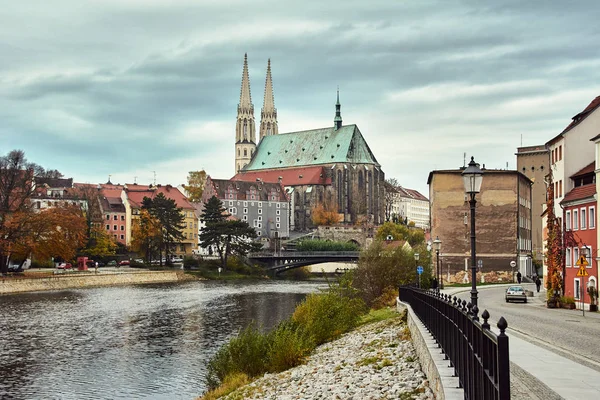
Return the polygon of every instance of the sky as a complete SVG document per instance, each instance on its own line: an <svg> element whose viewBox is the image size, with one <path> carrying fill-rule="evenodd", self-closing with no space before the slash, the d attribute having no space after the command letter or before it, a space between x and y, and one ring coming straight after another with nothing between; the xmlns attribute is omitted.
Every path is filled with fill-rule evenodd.
<svg viewBox="0 0 600 400"><path fill-rule="evenodd" d="M428 195L427 177L431 170L462 167L465 155L490 168L516 169L516 147L543 144L558 134L600 93L600 26L597 22L600 1L469 1L347 0L343 1L183 0L87 0L19 1L1 0L0 15L0 156L16 148L24 151L28 160L49 169L56 169L77 182L104 183L109 179L114 183L185 183L188 172L203 169L214 178L227 179L234 175L235 124L244 56L247 52L257 131L262 107L267 61L270 57L280 133L333 126L337 89L339 85L343 124L357 124L388 179L395 178L404 186Z"/></svg>

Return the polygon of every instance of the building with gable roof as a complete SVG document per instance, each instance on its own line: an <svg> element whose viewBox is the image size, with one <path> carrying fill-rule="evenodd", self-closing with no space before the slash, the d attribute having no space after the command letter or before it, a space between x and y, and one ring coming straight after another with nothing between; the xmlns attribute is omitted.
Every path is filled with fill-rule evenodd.
<svg viewBox="0 0 600 400"><path fill-rule="evenodd" d="M328 203L337 209L342 222L353 223L363 220L369 223L380 224L384 219L383 195L385 175L357 125L343 125L338 91L334 123L331 127L279 134L277 123L277 114L274 102L270 60L268 64L264 104L261 114L260 140L257 146L254 134L254 120L246 55L245 54L236 130L236 174L231 180L253 182L259 179L266 183L280 183L286 188L292 203L290 226L291 230L302 231L314 228L311 217L311 210L318 204Z"/></svg>
<svg viewBox="0 0 600 400"><path fill-rule="evenodd" d="M405 188L401 186L394 188L396 192L391 205L391 209L392 215L407 222L414 222L415 226L424 230L429 231L429 199L416 190Z"/></svg>

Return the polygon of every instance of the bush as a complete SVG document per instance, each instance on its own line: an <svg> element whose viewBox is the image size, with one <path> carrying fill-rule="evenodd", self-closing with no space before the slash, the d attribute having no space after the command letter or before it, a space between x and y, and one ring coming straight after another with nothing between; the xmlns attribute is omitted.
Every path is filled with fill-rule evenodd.
<svg viewBox="0 0 600 400"><path fill-rule="evenodd" d="M184 269L195 269L199 268L200 264L200 260L195 257L191 256L185 256L183 262Z"/></svg>
<svg viewBox="0 0 600 400"><path fill-rule="evenodd" d="M364 302L357 298L349 298L333 292L328 292L323 294L309 294L301 304L297 306L292 316L292 320L305 330L311 339L318 345L337 338L342 334L357 326L361 316L367 311Z"/></svg>
<svg viewBox="0 0 600 400"><path fill-rule="evenodd" d="M290 321L285 321L277 325L279 326L268 335L269 347L268 362L269 372L280 372L301 364L305 358L315 348L315 344L306 331L296 324Z"/></svg>
<svg viewBox="0 0 600 400"><path fill-rule="evenodd" d="M575 301L574 297L570 296L561 296L560 301L561 304L575 304Z"/></svg>
<svg viewBox="0 0 600 400"><path fill-rule="evenodd" d="M381 309L385 307L396 307L396 299L398 295L398 289L390 286L389 286L384 289L382 294L374 300L371 307L375 310Z"/></svg>
<svg viewBox="0 0 600 400"><path fill-rule="evenodd" d="M322 240L314 239L307 239L299 242L295 248L299 251L359 251L359 246L355 243L351 242L331 241Z"/></svg>

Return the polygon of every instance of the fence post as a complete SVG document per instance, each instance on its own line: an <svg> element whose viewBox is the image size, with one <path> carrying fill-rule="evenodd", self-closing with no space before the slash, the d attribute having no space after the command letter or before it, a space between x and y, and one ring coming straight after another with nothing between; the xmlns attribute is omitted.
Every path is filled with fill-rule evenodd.
<svg viewBox="0 0 600 400"><path fill-rule="evenodd" d="M499 400L510 400L510 373L509 350L508 336L504 333L508 325L504 317L501 317L497 323L500 333L497 338L498 346L498 382Z"/></svg>

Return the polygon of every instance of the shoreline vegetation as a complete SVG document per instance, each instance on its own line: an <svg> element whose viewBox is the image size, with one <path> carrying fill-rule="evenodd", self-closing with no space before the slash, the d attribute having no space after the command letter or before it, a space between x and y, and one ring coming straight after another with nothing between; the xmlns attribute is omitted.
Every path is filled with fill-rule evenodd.
<svg viewBox="0 0 600 400"><path fill-rule="evenodd" d="M351 274L346 274L336 283L330 283L328 289L319 293L311 293L298 305L290 318L281 322L271 331L265 332L259 327L252 325L241 331L220 349L208 363L206 380L207 392L198 400L213 400L227 395L265 375L282 372L305 363L318 346L334 341L344 334L352 331L361 326L400 316L394 309L396 295L394 290L389 289L374 304L375 309L369 309L358 290L352 287Z"/></svg>

